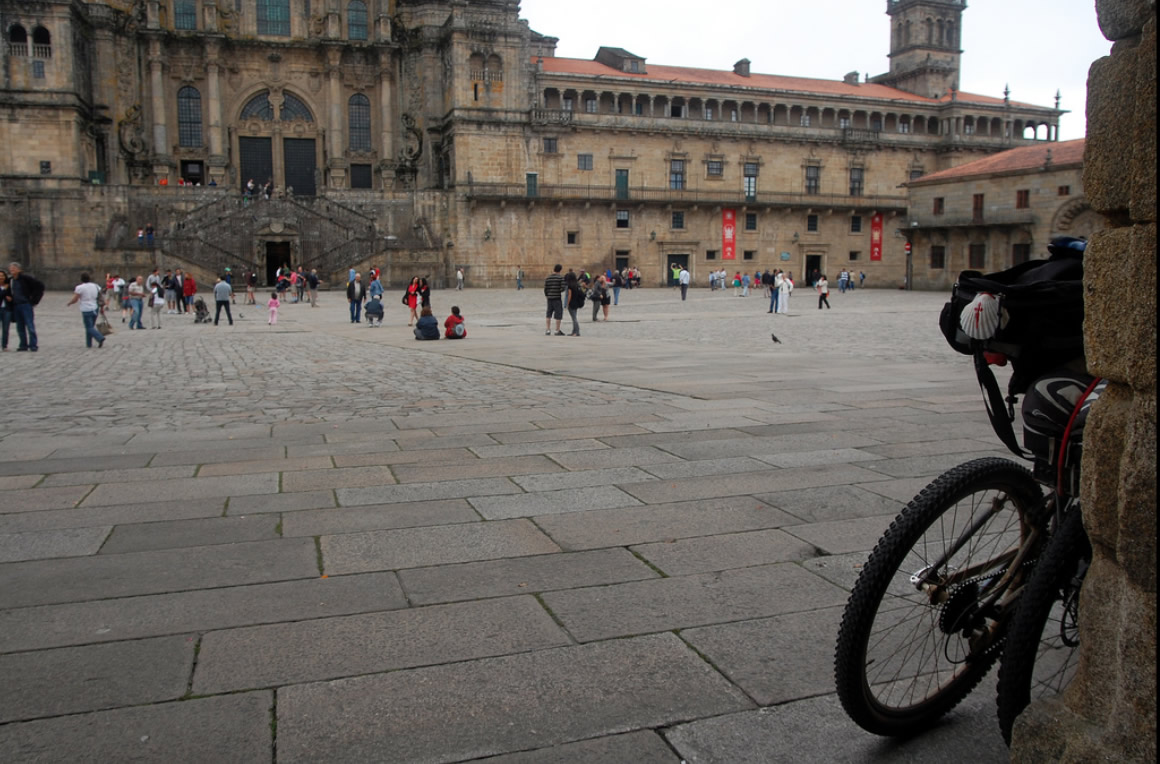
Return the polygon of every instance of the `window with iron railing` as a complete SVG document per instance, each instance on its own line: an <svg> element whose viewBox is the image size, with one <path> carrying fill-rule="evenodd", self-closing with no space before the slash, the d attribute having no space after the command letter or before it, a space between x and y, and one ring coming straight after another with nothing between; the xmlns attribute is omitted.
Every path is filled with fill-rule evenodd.
<svg viewBox="0 0 1160 764"><path fill-rule="evenodd" d="M821 170L820 166L810 165L805 168L805 193L813 195L820 193L820 182Z"/></svg>
<svg viewBox="0 0 1160 764"><path fill-rule="evenodd" d="M684 160L675 160L670 160L669 187L672 190L683 190L685 187L685 164Z"/></svg>
<svg viewBox="0 0 1160 764"><path fill-rule="evenodd" d="M860 168L851 168L849 178L850 196L862 196L864 193L864 169Z"/></svg>

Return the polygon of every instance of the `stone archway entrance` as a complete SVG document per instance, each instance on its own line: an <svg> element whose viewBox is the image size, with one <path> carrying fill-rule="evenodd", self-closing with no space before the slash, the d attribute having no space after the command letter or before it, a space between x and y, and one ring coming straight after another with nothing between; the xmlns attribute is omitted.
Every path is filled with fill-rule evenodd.
<svg viewBox="0 0 1160 764"><path fill-rule="evenodd" d="M276 274L279 267L286 265L291 265L292 255L291 241L265 241L264 261L265 283L268 287L275 285L277 280Z"/></svg>

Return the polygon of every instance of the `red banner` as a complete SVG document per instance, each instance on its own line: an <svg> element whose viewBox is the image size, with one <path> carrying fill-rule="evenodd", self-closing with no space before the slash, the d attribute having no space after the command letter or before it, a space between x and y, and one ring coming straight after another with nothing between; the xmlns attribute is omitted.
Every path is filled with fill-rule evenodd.
<svg viewBox="0 0 1160 764"><path fill-rule="evenodd" d="M722 260L735 260L736 256L736 211L732 209L723 209L723 233Z"/></svg>
<svg viewBox="0 0 1160 764"><path fill-rule="evenodd" d="M882 214L874 214L871 219L871 236L870 261L881 261L883 252L883 218Z"/></svg>

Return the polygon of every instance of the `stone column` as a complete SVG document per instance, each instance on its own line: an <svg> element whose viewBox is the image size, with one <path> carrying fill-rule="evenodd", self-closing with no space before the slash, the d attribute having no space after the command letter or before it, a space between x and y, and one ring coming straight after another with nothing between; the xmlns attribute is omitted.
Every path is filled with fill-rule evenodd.
<svg viewBox="0 0 1160 764"><path fill-rule="evenodd" d="M207 88L207 106L209 147L208 174L219 186L225 185L225 177L228 161L222 121L222 108L221 104L219 46L215 40L207 44L206 52Z"/></svg>
<svg viewBox="0 0 1160 764"><path fill-rule="evenodd" d="M326 51L327 59L327 70L329 81L328 99L327 164L330 188L345 188L348 163L345 157L345 137L343 113L346 104L343 95L341 76L341 48L331 48Z"/></svg>
<svg viewBox="0 0 1160 764"><path fill-rule="evenodd" d="M1093 546L1093 558L1080 599L1080 658L1078 671L1068 691L1058 699L1033 703L1015 723L1012 762L1156 762L1156 415L1157 230L1156 225L1156 11L1151 0L1097 0L1100 29L1114 43L1111 54L1094 62L1088 74L1087 127L1083 190L1092 208L1107 216L1112 226L1094 235L1085 253L1085 345L1089 371L1110 381L1107 391L1093 408L1086 429L1083 462L1083 520Z"/></svg>
<svg viewBox="0 0 1160 764"><path fill-rule="evenodd" d="M149 54L148 61L150 72L150 86L153 146L153 170L157 182L164 178L168 180L169 172L172 162L167 134L166 118L167 114L164 81L164 59L162 55L160 38L154 38L149 40Z"/></svg>

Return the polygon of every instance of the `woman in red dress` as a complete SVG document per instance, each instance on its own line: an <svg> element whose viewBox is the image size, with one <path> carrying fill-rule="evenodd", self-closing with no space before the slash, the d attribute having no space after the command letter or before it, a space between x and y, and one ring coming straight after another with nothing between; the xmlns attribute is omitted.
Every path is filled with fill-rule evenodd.
<svg viewBox="0 0 1160 764"><path fill-rule="evenodd" d="M420 281L419 277L414 277L407 289L406 298L406 303L410 311L410 315L408 327L418 320L418 308L420 297Z"/></svg>

